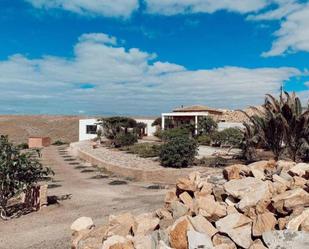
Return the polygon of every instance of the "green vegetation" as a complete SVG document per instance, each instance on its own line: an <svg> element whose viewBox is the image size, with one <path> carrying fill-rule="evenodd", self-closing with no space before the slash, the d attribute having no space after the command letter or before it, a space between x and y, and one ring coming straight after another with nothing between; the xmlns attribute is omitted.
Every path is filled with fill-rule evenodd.
<svg viewBox="0 0 309 249"><path fill-rule="evenodd" d="M241 147L244 136L243 133L240 129L236 128L228 128L221 131L217 131L212 134L211 137L212 143L217 146L222 146L235 147L237 148Z"/></svg>
<svg viewBox="0 0 309 249"><path fill-rule="evenodd" d="M136 134L128 133L118 133L113 141L115 147L120 147L132 145L138 141Z"/></svg>
<svg viewBox="0 0 309 249"><path fill-rule="evenodd" d="M198 144L206 146L209 146L210 145L212 141L211 136L207 135L201 135L197 137L197 140Z"/></svg>
<svg viewBox="0 0 309 249"><path fill-rule="evenodd" d="M175 129L170 129L162 131L161 134L161 139L166 142L167 142L174 138L183 137L189 137L190 135L190 131L186 129L182 128L173 128Z"/></svg>
<svg viewBox="0 0 309 249"><path fill-rule="evenodd" d="M209 116L205 116L207 117L203 117L198 120L198 131L199 135L208 135L216 131L218 127L218 125L216 121L211 117Z"/></svg>
<svg viewBox="0 0 309 249"><path fill-rule="evenodd" d="M7 136L1 136L0 139L0 206L1 218L7 218L7 206L8 200L14 197L30 188L45 177L54 173L48 168L43 168L42 164L38 160L33 157L33 153L29 152L25 153L22 153L20 148L16 146L9 142Z"/></svg>
<svg viewBox="0 0 309 249"><path fill-rule="evenodd" d="M309 161L309 106L303 111L300 100L294 93L290 95L286 92L278 100L271 95L267 95L263 106L263 110L261 111L255 108L258 114L251 117L245 113L250 121L245 123L245 136L243 148L245 157L249 160L254 160L256 156L256 148L261 147L269 149L274 153L276 159L282 156L286 156L295 161L298 160Z"/></svg>
<svg viewBox="0 0 309 249"><path fill-rule="evenodd" d="M57 140L51 145L59 146L67 144L67 143L61 140Z"/></svg>
<svg viewBox="0 0 309 249"><path fill-rule="evenodd" d="M196 155L197 155L198 146L195 140L190 138L189 137L184 135L185 136L179 136L170 138L165 144L163 144L161 148L159 158L160 156L161 165L167 167L173 167L178 168L187 167L193 163Z"/></svg>
<svg viewBox="0 0 309 249"><path fill-rule="evenodd" d="M131 146L127 146L122 148L122 150L126 151L129 153L136 154L141 157L144 158L154 157L158 157L160 153L160 145L152 143L139 143Z"/></svg>
<svg viewBox="0 0 309 249"><path fill-rule="evenodd" d="M103 134L106 138L110 140L111 147L112 146L119 147L131 145L137 142L137 138L142 136L143 134L143 130L146 126L146 124L142 123L137 123L134 119L126 117L111 117L107 118L103 118L98 120L100 126L101 125L102 126Z"/></svg>

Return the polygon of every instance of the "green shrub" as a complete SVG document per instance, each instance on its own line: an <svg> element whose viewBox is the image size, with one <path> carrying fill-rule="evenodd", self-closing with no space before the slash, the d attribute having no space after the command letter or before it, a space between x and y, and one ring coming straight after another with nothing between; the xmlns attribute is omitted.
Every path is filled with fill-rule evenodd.
<svg viewBox="0 0 309 249"><path fill-rule="evenodd" d="M218 125L216 121L211 117L209 116L205 116L207 117L203 117L198 120L198 130L199 134L204 134L204 135L212 133L216 131L218 127Z"/></svg>
<svg viewBox="0 0 309 249"><path fill-rule="evenodd" d="M16 146L9 142L7 136L1 136L0 139L0 206L0 212L2 218L7 218L7 204L10 199L23 192L30 188L45 177L54 173L48 168L44 168L38 159L34 158L31 152L24 153Z"/></svg>
<svg viewBox="0 0 309 249"><path fill-rule="evenodd" d="M118 133L113 141L115 147L120 147L132 145L138 141L137 136L136 134L128 133Z"/></svg>
<svg viewBox="0 0 309 249"><path fill-rule="evenodd" d="M161 134L161 139L164 141L169 141L174 138L183 137L189 137L190 133L187 129L177 128L173 128L175 129L170 129L162 131Z"/></svg>
<svg viewBox="0 0 309 249"><path fill-rule="evenodd" d="M26 143L22 143L20 144L19 145L18 143L17 148L22 150L29 149L29 145Z"/></svg>
<svg viewBox="0 0 309 249"><path fill-rule="evenodd" d="M243 133L240 129L236 128L228 128L221 131L214 132L211 136L212 142L214 145L221 146L231 146L239 148L241 146L243 139Z"/></svg>
<svg viewBox="0 0 309 249"><path fill-rule="evenodd" d="M59 146L67 144L67 143L60 140L56 140L52 145Z"/></svg>
<svg viewBox="0 0 309 249"><path fill-rule="evenodd" d="M124 147L123 150L127 151L129 153L136 154L141 157L145 158L152 157L158 157L160 152L160 148L161 146L157 144L147 143L139 143L131 146Z"/></svg>
<svg viewBox="0 0 309 249"><path fill-rule="evenodd" d="M211 137L208 135L200 135L202 136L198 136L197 140L200 145L204 145L209 146L211 143Z"/></svg>
<svg viewBox="0 0 309 249"><path fill-rule="evenodd" d="M195 157L197 153L198 146L196 141L186 136L179 136L177 137L171 138L167 143L161 146L160 155L159 155L162 166L169 167L181 168L182 167L187 167L194 162Z"/></svg>

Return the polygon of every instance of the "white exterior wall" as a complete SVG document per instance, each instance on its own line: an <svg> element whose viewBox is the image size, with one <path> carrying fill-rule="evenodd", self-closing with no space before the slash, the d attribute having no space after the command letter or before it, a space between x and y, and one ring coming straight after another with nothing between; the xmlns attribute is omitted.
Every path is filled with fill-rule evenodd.
<svg viewBox="0 0 309 249"><path fill-rule="evenodd" d="M79 120L79 141L90 140L96 138L97 135L95 134L87 134L86 131L86 126L89 125L95 125L97 123L97 119L83 119Z"/></svg>
<svg viewBox="0 0 309 249"><path fill-rule="evenodd" d="M94 125L97 123L97 119L83 119L79 120L79 141L90 140L96 138L97 135L95 134L87 134L86 131L86 126L89 125ZM155 130L156 132L156 127L153 127L152 124L155 119L134 119L138 122L142 122L146 124L147 125L146 130L147 137L148 136L154 136Z"/></svg>
<svg viewBox="0 0 309 249"><path fill-rule="evenodd" d="M244 129L244 127L242 123L236 122L219 122L218 125L218 130L221 131L227 128L235 128Z"/></svg>
<svg viewBox="0 0 309 249"><path fill-rule="evenodd" d="M153 123L155 119L134 119L138 122L141 122L146 124L147 125L145 133L148 135L146 136L154 136L154 134L156 131L156 127L151 125L153 124L151 123Z"/></svg>

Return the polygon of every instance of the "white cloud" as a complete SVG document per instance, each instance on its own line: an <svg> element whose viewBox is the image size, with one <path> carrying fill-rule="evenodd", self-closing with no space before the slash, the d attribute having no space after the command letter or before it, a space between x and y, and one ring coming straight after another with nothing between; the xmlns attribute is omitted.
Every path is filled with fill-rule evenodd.
<svg viewBox="0 0 309 249"><path fill-rule="evenodd" d="M40 8L48 9L57 8L62 9L76 13L80 14L93 15L100 15L110 17L123 17L128 18L134 11L138 9L139 5L139 0L25 0L30 3L35 7Z"/></svg>
<svg viewBox="0 0 309 249"><path fill-rule="evenodd" d="M290 13L281 21L281 25L280 29L275 32L274 34L276 38L272 45L271 49L268 51L263 53L262 56L267 57L272 56L276 56L288 53L291 53L300 51L304 51L309 52L309 4L305 4Z"/></svg>
<svg viewBox="0 0 309 249"><path fill-rule="evenodd" d="M144 52L136 48L126 49L116 44L116 38L103 34L83 34L74 48L74 58L68 58L48 56L35 59L30 59L22 55L14 55L0 62L0 98L5 104L0 105L0 113L10 109L10 113L14 107L16 112L35 112L78 113L80 109L88 113L113 113L158 114L162 111L167 111L175 106L199 103L216 107L235 108L262 103L265 92L278 93L281 83L295 76L302 75L298 69L288 67L276 68L259 68L253 69L237 67L226 67L210 69L189 70L182 66L168 62L162 62L158 60L155 54ZM95 88L86 89L78 88L82 84L92 84Z"/></svg>
<svg viewBox="0 0 309 249"><path fill-rule="evenodd" d="M145 0L147 7L147 11L150 13L169 15L189 13L211 13L215 12L219 10L224 10L242 13L246 13L258 11L268 5L269 0L219 0L166 0L162 1L154 0Z"/></svg>

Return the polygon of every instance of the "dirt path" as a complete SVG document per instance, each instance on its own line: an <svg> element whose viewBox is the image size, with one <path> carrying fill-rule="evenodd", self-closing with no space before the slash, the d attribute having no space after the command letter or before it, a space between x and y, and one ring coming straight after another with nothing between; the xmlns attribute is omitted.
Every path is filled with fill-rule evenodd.
<svg viewBox="0 0 309 249"><path fill-rule="evenodd" d="M27 248L36 249L61 249L70 248L70 224L77 218L81 216L91 216L97 225L105 222L109 214L116 213L126 210L138 213L153 210L162 205L165 190L147 189L148 184L144 183L136 183L128 181L126 185L112 185L108 184L117 179L100 172L95 168L88 166L84 163L77 160L71 157L66 153L64 148L51 146L43 150L42 157L43 164L52 168L55 172L54 181L50 184L49 195L63 195L72 194L72 198L67 200L61 201L59 204L51 205L38 212L33 213L5 222L0 220L0 249L23 249Z"/></svg>

